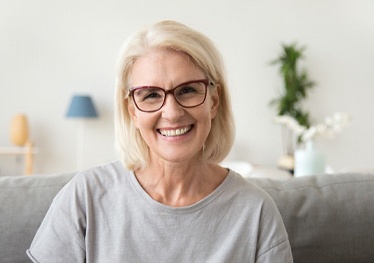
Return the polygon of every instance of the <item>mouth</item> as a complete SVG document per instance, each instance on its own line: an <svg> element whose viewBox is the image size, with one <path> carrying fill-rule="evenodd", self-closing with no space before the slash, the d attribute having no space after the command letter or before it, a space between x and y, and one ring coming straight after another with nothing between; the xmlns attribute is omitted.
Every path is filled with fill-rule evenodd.
<svg viewBox="0 0 374 263"><path fill-rule="evenodd" d="M163 136L168 137L174 137L183 135L189 132L193 127L193 125L190 125L183 128L175 129L169 129L167 130L157 129L157 132Z"/></svg>

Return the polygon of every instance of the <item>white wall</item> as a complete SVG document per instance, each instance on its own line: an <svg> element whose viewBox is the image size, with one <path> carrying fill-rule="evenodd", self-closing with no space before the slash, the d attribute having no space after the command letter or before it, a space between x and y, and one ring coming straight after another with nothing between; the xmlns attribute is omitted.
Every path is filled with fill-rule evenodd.
<svg viewBox="0 0 374 263"><path fill-rule="evenodd" d="M0 146L10 146L9 127L12 116L21 111L29 116L32 139L39 149L37 157L37 173L46 173L75 170L77 123L64 117L71 96L76 93L87 93L92 95L100 114L100 119L87 122L86 129L84 167L102 163L116 158L112 126L113 118L114 68L117 53L124 39L132 32L142 26L164 19L174 19L185 23L205 33L216 42L225 59L231 88L237 124L237 141L229 157L274 166L281 153L280 128L271 122L276 112L267 105L282 86L277 68L267 64L281 52L280 43L297 42L307 46L305 64L311 78L318 83L305 105L315 121L320 121L326 116L338 111L349 113L354 118L349 128L332 140L324 139L319 141L319 146L326 154L329 164L336 169L351 166L372 166L374 154L374 2L370 0L360 0L288 1L284 0L250 1L246 0L226 1L173 0L157 1L138 0L134 1L55 1L33 0L27 1L1 0L0 8ZM12 173L14 169L13 158L0 156L1 173Z"/></svg>

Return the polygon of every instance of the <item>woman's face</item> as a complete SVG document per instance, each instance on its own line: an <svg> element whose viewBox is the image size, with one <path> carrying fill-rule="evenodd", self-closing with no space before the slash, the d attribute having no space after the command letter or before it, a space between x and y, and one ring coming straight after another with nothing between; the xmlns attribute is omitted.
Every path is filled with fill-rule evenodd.
<svg viewBox="0 0 374 263"><path fill-rule="evenodd" d="M211 129L211 120L216 116L219 100L217 91L212 94L208 85L207 96L204 103L194 108L185 108L179 105L172 94L167 94L164 106L156 112L143 112L136 108L132 102L129 103L128 109L136 126L139 130L143 138L149 147L152 160L160 160L170 162L178 162L190 160L200 157L199 152L200 152ZM203 71L192 62L185 55L166 49L154 49L146 55L136 60L133 66L130 76L130 87L147 86L156 86L168 90L172 89L183 83L207 78Z"/></svg>

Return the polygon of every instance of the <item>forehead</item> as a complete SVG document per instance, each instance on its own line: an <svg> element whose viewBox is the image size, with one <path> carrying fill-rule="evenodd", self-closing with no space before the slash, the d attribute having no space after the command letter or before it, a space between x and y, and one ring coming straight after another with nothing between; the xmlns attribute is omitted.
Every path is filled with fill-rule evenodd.
<svg viewBox="0 0 374 263"><path fill-rule="evenodd" d="M206 78L203 70L196 65L189 56L183 53L164 48L158 48L156 49L152 49L143 56L138 58L133 65L129 77L131 86L148 85L162 86L167 85L177 85L180 83L197 79Z"/></svg>

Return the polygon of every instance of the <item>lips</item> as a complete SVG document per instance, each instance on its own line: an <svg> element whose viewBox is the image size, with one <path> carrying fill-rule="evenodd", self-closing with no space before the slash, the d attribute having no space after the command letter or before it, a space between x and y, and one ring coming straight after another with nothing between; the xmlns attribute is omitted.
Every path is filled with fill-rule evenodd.
<svg viewBox="0 0 374 263"><path fill-rule="evenodd" d="M162 135L166 137L174 137L182 135L187 133L191 130L193 126L191 125L183 128L173 129L169 129L165 130L161 129L158 129L158 132Z"/></svg>

